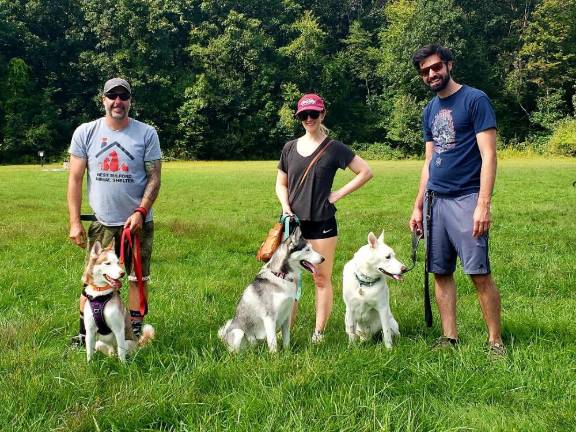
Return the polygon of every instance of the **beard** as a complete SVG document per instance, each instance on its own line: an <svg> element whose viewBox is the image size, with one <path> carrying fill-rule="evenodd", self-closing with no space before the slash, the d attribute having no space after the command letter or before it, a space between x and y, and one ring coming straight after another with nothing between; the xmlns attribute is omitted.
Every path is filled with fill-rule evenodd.
<svg viewBox="0 0 576 432"><path fill-rule="evenodd" d="M122 120L126 118L128 114L128 109L123 107L119 107L121 108L121 112L116 112L114 111L114 107L107 107L106 110L108 115L112 118L116 120Z"/></svg>
<svg viewBox="0 0 576 432"><path fill-rule="evenodd" d="M439 83L434 85L429 85L430 89L434 92L436 93L440 92L446 88L451 78L451 75L449 71L448 71L446 75L444 75Z"/></svg>

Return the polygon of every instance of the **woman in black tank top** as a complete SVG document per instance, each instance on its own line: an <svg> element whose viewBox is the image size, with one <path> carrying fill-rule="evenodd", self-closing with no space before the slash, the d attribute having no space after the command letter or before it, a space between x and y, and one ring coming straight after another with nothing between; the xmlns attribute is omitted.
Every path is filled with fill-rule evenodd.
<svg viewBox="0 0 576 432"><path fill-rule="evenodd" d="M305 133L302 137L287 143L284 147L278 167L276 186L276 192L284 214L295 214L300 219L303 236L310 241L313 248L325 258L324 262L318 266L314 278L316 290L316 319L312 342L319 343L323 341L323 334L332 309L333 300L332 273L337 240L336 209L334 203L359 188L373 176L367 163L341 142L328 139L328 129L322 124L326 114L323 98L315 94L305 94L299 99L295 116L302 122ZM336 191L331 190L336 171L349 167L356 175L352 180ZM292 323L294 323L297 307L296 301L292 316Z"/></svg>

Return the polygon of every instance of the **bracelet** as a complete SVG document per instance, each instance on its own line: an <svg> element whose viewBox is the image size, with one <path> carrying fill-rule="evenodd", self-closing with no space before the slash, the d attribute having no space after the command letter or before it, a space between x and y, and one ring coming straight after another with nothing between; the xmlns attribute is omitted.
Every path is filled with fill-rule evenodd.
<svg viewBox="0 0 576 432"><path fill-rule="evenodd" d="M145 219L147 215L148 211L143 207L137 207L134 212L140 213L143 217Z"/></svg>

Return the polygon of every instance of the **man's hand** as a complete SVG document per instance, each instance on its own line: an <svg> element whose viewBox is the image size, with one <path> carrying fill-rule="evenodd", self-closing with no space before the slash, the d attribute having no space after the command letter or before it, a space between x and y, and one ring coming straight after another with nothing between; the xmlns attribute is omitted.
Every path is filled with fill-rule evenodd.
<svg viewBox="0 0 576 432"><path fill-rule="evenodd" d="M481 236L488 232L491 222L491 212L489 203L484 203L479 201L475 209L473 217L473 231L472 235L476 238Z"/></svg>
<svg viewBox="0 0 576 432"><path fill-rule="evenodd" d="M77 245L82 248L86 248L86 233L82 224L79 222L71 225L70 229L69 238Z"/></svg>
<svg viewBox="0 0 576 432"><path fill-rule="evenodd" d="M410 228L412 232L416 231L418 233L422 233L423 231L423 214L422 209L418 207L414 207L412 215L409 224Z"/></svg>
<svg viewBox="0 0 576 432"><path fill-rule="evenodd" d="M135 233L139 232L142 228L143 227L144 219L141 213L139 212L134 212L126 221L124 227L125 228L129 227L131 232Z"/></svg>

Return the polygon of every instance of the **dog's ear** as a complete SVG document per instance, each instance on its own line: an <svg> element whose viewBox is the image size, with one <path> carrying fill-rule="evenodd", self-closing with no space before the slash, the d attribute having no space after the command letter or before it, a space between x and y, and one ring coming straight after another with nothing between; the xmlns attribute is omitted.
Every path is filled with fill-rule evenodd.
<svg viewBox="0 0 576 432"><path fill-rule="evenodd" d="M368 243L371 248L376 248L378 245L378 240L374 234L372 233L374 232L370 232L368 236Z"/></svg>
<svg viewBox="0 0 576 432"><path fill-rule="evenodd" d="M100 242L97 239L94 244L91 250L91 256L92 258L97 257L101 254L102 250L102 246Z"/></svg>
<svg viewBox="0 0 576 432"><path fill-rule="evenodd" d="M110 251L114 251L115 245L115 239L114 236L108 245L105 249L105 250Z"/></svg>
<svg viewBox="0 0 576 432"><path fill-rule="evenodd" d="M380 243L384 243L384 230L382 230L382 232L378 239L378 240Z"/></svg>
<svg viewBox="0 0 576 432"><path fill-rule="evenodd" d="M92 273L94 265L98 257L102 251L102 247L100 241L95 241L90 252L90 256L84 273L82 277L82 282L86 284L91 283Z"/></svg>
<svg viewBox="0 0 576 432"><path fill-rule="evenodd" d="M302 234L299 226L296 226L293 231L289 238L291 238L293 244L297 244L300 240Z"/></svg>

